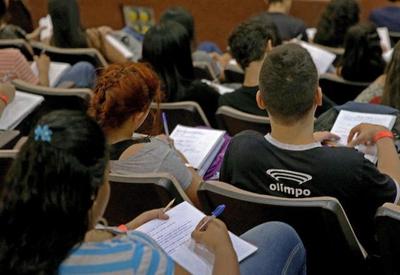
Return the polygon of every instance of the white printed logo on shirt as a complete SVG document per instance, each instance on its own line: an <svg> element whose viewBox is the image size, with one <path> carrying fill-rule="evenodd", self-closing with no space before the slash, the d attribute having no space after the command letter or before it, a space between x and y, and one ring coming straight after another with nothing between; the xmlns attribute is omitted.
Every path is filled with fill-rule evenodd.
<svg viewBox="0 0 400 275"><path fill-rule="evenodd" d="M268 186L271 191L276 191L297 197L304 196L310 196L311 192L309 189L295 188L289 186L285 186L284 181L291 181L301 185L311 180L313 176L303 173L297 172L281 169L269 169L265 172L278 182L272 183Z"/></svg>

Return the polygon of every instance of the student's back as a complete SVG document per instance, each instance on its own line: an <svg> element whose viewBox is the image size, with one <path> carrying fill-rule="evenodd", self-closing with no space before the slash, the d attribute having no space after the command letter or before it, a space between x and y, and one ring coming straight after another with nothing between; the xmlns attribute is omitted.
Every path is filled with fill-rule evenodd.
<svg viewBox="0 0 400 275"><path fill-rule="evenodd" d="M379 8L372 10L369 16L369 20L371 21L379 27L386 27L391 31L396 32L400 32L400 1L398 0L388 0L391 2L395 2L385 7Z"/></svg>
<svg viewBox="0 0 400 275"><path fill-rule="evenodd" d="M354 133L358 132L359 136L353 143L366 142L377 143L379 150L384 150L394 166L385 166L385 157L381 157L382 161L379 170L354 149L345 147L333 148L321 145L321 141L335 137L328 133L313 133L314 116L316 108L322 103L322 93L318 86L318 78L316 69L309 54L298 45L284 45L272 50L265 59L260 75L260 92L256 95L259 106L267 109L270 118L272 131L265 136L255 132L244 132L233 138L226 153L219 179L249 191L293 198L305 198L313 196L334 196L341 202L363 244L369 248L373 247L373 217L377 208L385 202L398 202L397 185L392 177L397 180L400 176L398 172L400 165L393 142L388 139L381 141L389 144L383 145L378 142L379 135L390 134L384 127L365 125L355 128Z"/></svg>

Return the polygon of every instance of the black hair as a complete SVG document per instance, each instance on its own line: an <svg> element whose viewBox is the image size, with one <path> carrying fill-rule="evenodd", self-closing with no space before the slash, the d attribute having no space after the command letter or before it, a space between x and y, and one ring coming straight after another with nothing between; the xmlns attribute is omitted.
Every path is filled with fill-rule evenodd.
<svg viewBox="0 0 400 275"><path fill-rule="evenodd" d="M298 45L290 43L275 48L266 56L259 77L259 84L261 96L266 104L266 108L269 114L285 124L289 125L304 117L313 107L315 95L318 85L318 75L316 67L309 53L305 49Z"/></svg>
<svg viewBox="0 0 400 275"><path fill-rule="evenodd" d="M43 127L47 125L52 132L50 141L36 140L35 130L32 130L27 141L22 148L12 165L4 183L0 184L0 270L6 274L54 274L71 249L82 241L89 227L89 212L99 189L104 182L104 174L108 159L106 140L100 128L96 122L80 111L55 111L44 116L39 120L38 125Z"/></svg>
<svg viewBox="0 0 400 275"><path fill-rule="evenodd" d="M399 78L400 72L400 40L395 46L393 50L392 58L386 68L385 75L386 73L386 78L384 87L384 91L381 104L393 107L400 110L400 76Z"/></svg>
<svg viewBox="0 0 400 275"><path fill-rule="evenodd" d="M5 16L6 16L8 11L7 8L5 1L6 0L0 0L0 20L4 20Z"/></svg>
<svg viewBox="0 0 400 275"><path fill-rule="evenodd" d="M373 81L384 72L385 67L385 63L382 57L382 49L379 36L376 30L376 26L371 23L367 22L358 24L350 28L346 34L345 39L345 51L340 62L341 70L341 74L343 78L350 81L369 82Z"/></svg>
<svg viewBox="0 0 400 275"><path fill-rule="evenodd" d="M195 33L194 20L192 15L189 11L182 7L177 6L179 7L172 7L168 9L162 14L160 18L160 22L173 21L182 25L186 30L188 32L189 38L193 42L195 38Z"/></svg>
<svg viewBox="0 0 400 275"><path fill-rule="evenodd" d="M88 47L86 35L82 29L81 25L79 8L78 4L76 0L48 0L48 10L52 20L53 26L53 31L52 42L55 46L65 48L84 48Z"/></svg>
<svg viewBox="0 0 400 275"><path fill-rule="evenodd" d="M228 42L231 54L243 69L247 68L251 62L260 60L264 57L268 41L271 40L273 47L282 43L276 25L271 21L264 18L258 17L257 18L253 18L240 24L231 34L228 40Z"/></svg>
<svg viewBox="0 0 400 275"><path fill-rule="evenodd" d="M314 38L314 42L323 45L331 47L343 47L344 39L347 30L352 26L358 23L359 19L360 9L357 1L353 0L332 0L328 4L323 13L317 26L317 31Z"/></svg>
<svg viewBox="0 0 400 275"><path fill-rule="evenodd" d="M187 31L178 23L170 21L166 21L150 28L144 37L142 55L144 61L150 63L159 76L162 81L162 89L165 94L165 99L168 101L176 101L180 98L182 98L188 85L194 80L194 71L191 53L190 40Z"/></svg>

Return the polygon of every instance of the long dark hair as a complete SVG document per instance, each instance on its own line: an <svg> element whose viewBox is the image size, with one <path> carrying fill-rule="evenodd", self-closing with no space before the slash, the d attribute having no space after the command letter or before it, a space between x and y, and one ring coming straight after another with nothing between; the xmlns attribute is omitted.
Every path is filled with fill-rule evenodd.
<svg viewBox="0 0 400 275"><path fill-rule="evenodd" d="M79 7L76 0L48 0L48 10L52 20L53 26L53 33L52 42L55 46L65 48L84 48L88 47L86 36L81 26Z"/></svg>
<svg viewBox="0 0 400 275"><path fill-rule="evenodd" d="M358 23L359 19L359 15L360 11L358 3L354 0L332 0L327 6L323 13L317 26L317 30L316 34L314 38L314 42L323 45L333 47L342 47L344 42L344 37L348 28Z"/></svg>
<svg viewBox="0 0 400 275"><path fill-rule="evenodd" d="M384 72L385 67L385 63L382 57L382 48L380 44L380 40L374 24L370 23L360 23L350 28L346 34L345 39L345 50L340 63L342 68L341 73L343 78L350 81L369 82L373 81Z"/></svg>
<svg viewBox="0 0 400 275"><path fill-rule="evenodd" d="M186 88L194 79L194 68L193 68L189 35L184 27L175 22L167 21L153 27L149 29L144 38L142 55L144 61L150 63L159 76L162 81L162 90L165 92L165 101L177 101L184 96Z"/></svg>
<svg viewBox="0 0 400 275"><path fill-rule="evenodd" d="M383 96L382 97L382 104L390 106L400 110L400 51L400 42L397 42L394 48L392 58L387 67L386 68L386 77Z"/></svg>
<svg viewBox="0 0 400 275"><path fill-rule="evenodd" d="M49 127L51 141L44 141L37 128L30 133L28 140L21 149L8 174L5 181L0 187L0 270L5 274L49 274L56 273L59 265L67 256L72 247L80 243L89 227L89 211L100 187L104 181L104 173L107 162L107 151L105 138L98 124L85 114L78 111L56 111L42 117L37 124L41 127Z"/></svg>

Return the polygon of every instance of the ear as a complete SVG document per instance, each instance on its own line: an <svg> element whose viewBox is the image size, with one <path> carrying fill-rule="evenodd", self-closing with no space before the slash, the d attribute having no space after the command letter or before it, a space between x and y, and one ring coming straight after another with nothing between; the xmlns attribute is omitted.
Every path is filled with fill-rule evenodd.
<svg viewBox="0 0 400 275"><path fill-rule="evenodd" d="M318 106L322 106L322 102L323 96L321 87L318 86L317 90L316 91L314 101L317 107Z"/></svg>
<svg viewBox="0 0 400 275"><path fill-rule="evenodd" d="M266 108L266 105L261 95L261 92L259 91L257 91L256 97L256 101L259 108L263 110L267 109Z"/></svg>

